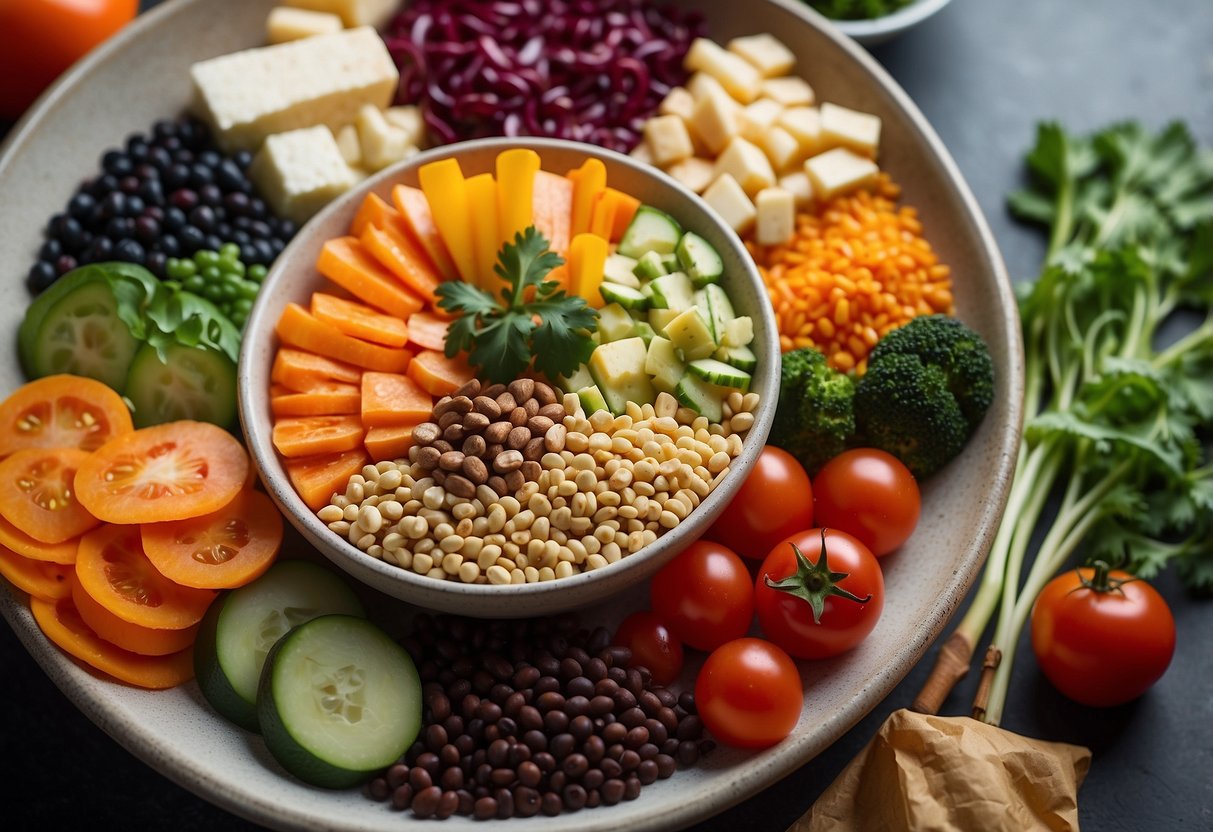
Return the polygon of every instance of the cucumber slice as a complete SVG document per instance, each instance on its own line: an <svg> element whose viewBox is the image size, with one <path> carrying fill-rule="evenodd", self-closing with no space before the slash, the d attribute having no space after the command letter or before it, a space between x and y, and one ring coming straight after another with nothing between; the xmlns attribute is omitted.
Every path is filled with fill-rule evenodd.
<svg viewBox="0 0 1213 832"><path fill-rule="evenodd" d="M646 321L636 321L632 335L642 339L647 347L656 334L651 326Z"/></svg>
<svg viewBox="0 0 1213 832"><path fill-rule="evenodd" d="M716 359L708 358L691 361L688 366L688 371L693 375L716 385L748 391L751 380L750 374Z"/></svg>
<svg viewBox="0 0 1213 832"><path fill-rule="evenodd" d="M155 348L145 344L135 356L125 382L125 394L132 404L135 427L143 427L184 419L210 422L227 428L235 424L236 417L236 366L225 354L204 346L190 347L172 343L165 349L167 362L161 360Z"/></svg>
<svg viewBox="0 0 1213 832"><path fill-rule="evenodd" d="M626 338L631 337L635 322L629 314L627 310L617 303L612 303L603 307L599 312L598 333L600 337L600 343L604 344Z"/></svg>
<svg viewBox="0 0 1213 832"><path fill-rule="evenodd" d="M723 403L730 389L715 385L688 372L679 381L674 390L674 396L683 405L708 418L710 422L719 423L723 417Z"/></svg>
<svg viewBox="0 0 1213 832"><path fill-rule="evenodd" d="M651 299L636 289L612 283L604 282L599 287L603 299L609 304L617 304L625 309L642 311L647 308Z"/></svg>
<svg viewBox="0 0 1213 832"><path fill-rule="evenodd" d="M654 251L650 251L639 258L633 272L636 277L643 280L649 280L669 273L662 262L662 255Z"/></svg>
<svg viewBox="0 0 1213 832"><path fill-rule="evenodd" d="M671 273L682 270L681 265L676 253L671 252L661 256L661 263L667 273Z"/></svg>
<svg viewBox="0 0 1213 832"><path fill-rule="evenodd" d="M640 282L634 273L637 262L634 258L627 257L616 253L608 256L604 265L604 281L631 287L636 289L640 289Z"/></svg>
<svg viewBox="0 0 1213 832"><path fill-rule="evenodd" d="M588 368L584 365L579 365L577 369L569 376L562 376L558 377L558 383L561 389L566 392L574 392L588 386L593 385L593 380L589 373Z"/></svg>
<svg viewBox="0 0 1213 832"><path fill-rule="evenodd" d="M685 273L677 272L655 278L647 284L646 288L651 295L653 308L671 309L679 311L684 311L695 304L693 286L690 279Z"/></svg>
<svg viewBox="0 0 1213 832"><path fill-rule="evenodd" d="M669 339L655 336L649 344L645 365L645 372L651 376L654 387L660 391L672 393L680 380L686 372L686 366L679 356L673 344Z"/></svg>
<svg viewBox="0 0 1213 832"><path fill-rule="evenodd" d="M651 251L663 254L674 252L682 234L681 226L671 216L662 211L647 205L640 205L617 246L617 252L626 256L638 258Z"/></svg>
<svg viewBox="0 0 1213 832"><path fill-rule="evenodd" d="M103 280L85 279L40 310L31 309L29 320L36 320L37 324L28 331L23 327L24 338L18 338L27 373L32 379L63 372L93 378L120 392L125 383L128 370L139 346L139 341L119 315L119 305L110 285Z"/></svg>
<svg viewBox="0 0 1213 832"><path fill-rule="evenodd" d="M716 283L723 274L723 261L715 248L702 237L692 232L686 232L679 241L675 251L681 267L691 278L696 288Z"/></svg>
<svg viewBox="0 0 1213 832"><path fill-rule="evenodd" d="M679 310L663 309L649 309L647 317L650 325L657 334L664 334L667 325L681 314Z"/></svg>
<svg viewBox="0 0 1213 832"><path fill-rule="evenodd" d="M723 288L716 284L709 284L702 289L696 292L696 302L708 321L712 331L714 340L719 344L723 342L723 338L728 326L736 317L731 302Z"/></svg>
<svg viewBox="0 0 1213 832"><path fill-rule="evenodd" d="M738 346L732 347L724 346L717 350L713 357L741 370L752 373L756 369L758 362L757 357L749 346Z"/></svg>
<svg viewBox="0 0 1213 832"><path fill-rule="evenodd" d="M419 735L422 715L422 692L419 674L409 654L372 622L353 616L334 614L319 617L293 629L276 643L268 655L258 689L257 708L267 748L283 767L306 783L329 788L346 788L361 782L398 760Z"/></svg>
<svg viewBox="0 0 1213 832"><path fill-rule="evenodd" d="M255 581L223 595L211 605L199 629L194 654L196 678L205 698L217 712L234 723L253 731L259 730L256 703L257 690L263 664L270 649L278 639L293 627L324 614L337 613L364 616L362 604L345 582L326 568L304 561L279 561Z"/></svg>

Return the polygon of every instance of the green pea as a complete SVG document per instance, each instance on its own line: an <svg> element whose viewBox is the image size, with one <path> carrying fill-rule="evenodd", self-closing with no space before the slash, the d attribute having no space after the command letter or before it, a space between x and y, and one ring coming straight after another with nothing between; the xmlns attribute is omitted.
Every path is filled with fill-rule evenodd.
<svg viewBox="0 0 1213 832"><path fill-rule="evenodd" d="M214 283L222 280L222 274L217 266L206 266L201 271L202 277L209 283Z"/></svg>
<svg viewBox="0 0 1213 832"><path fill-rule="evenodd" d="M248 268L248 277L253 280L259 283L263 281L267 273L267 270L265 266L261 264L255 264Z"/></svg>
<svg viewBox="0 0 1213 832"><path fill-rule="evenodd" d="M222 245L219 250L219 254L222 259L229 260L238 260L240 253L240 249L237 244L228 242Z"/></svg>
<svg viewBox="0 0 1213 832"><path fill-rule="evenodd" d="M219 262L219 254L211 250L199 250L194 255L194 261L201 267L217 267Z"/></svg>
<svg viewBox="0 0 1213 832"><path fill-rule="evenodd" d="M220 267L225 274L231 275L243 279L246 275L246 267L240 260L221 260Z"/></svg>
<svg viewBox="0 0 1213 832"><path fill-rule="evenodd" d="M205 291L206 285L205 279L200 275L195 274L186 278L183 282L182 286L188 292L195 294L201 294Z"/></svg>
<svg viewBox="0 0 1213 832"><path fill-rule="evenodd" d="M259 291L259 285L251 281L241 281L239 285L240 295L241 299L246 299L250 301L256 298Z"/></svg>
<svg viewBox="0 0 1213 832"><path fill-rule="evenodd" d="M183 260L174 258L166 261L166 274L171 278L181 280L187 279L196 273L196 265L190 260Z"/></svg>
<svg viewBox="0 0 1213 832"><path fill-rule="evenodd" d="M220 296L223 300L228 301L236 300L239 296L239 288L230 282L224 282L219 285Z"/></svg>
<svg viewBox="0 0 1213 832"><path fill-rule="evenodd" d="M247 316L251 310L253 305L252 300L245 298L236 299L232 304L232 309L234 314Z"/></svg>

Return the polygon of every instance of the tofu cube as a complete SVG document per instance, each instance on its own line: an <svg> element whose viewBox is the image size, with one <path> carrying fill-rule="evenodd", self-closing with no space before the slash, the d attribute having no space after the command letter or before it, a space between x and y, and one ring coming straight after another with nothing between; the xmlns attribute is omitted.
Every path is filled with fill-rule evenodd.
<svg viewBox="0 0 1213 832"><path fill-rule="evenodd" d="M400 75L378 32L367 26L285 43L238 52L194 64L190 71L194 92L193 111L210 124L220 145L226 150L256 150L267 136L321 124L335 130L354 121L364 103L383 109L391 103Z"/></svg>
<svg viewBox="0 0 1213 832"><path fill-rule="evenodd" d="M267 41L272 45L341 31L344 27L341 18L332 14L280 6L272 9L267 17L266 25L267 33Z"/></svg>
<svg viewBox="0 0 1213 832"><path fill-rule="evenodd" d="M357 126L351 124L344 126L335 132L334 136L343 159L353 168L362 165L362 151Z"/></svg>
<svg viewBox="0 0 1213 832"><path fill-rule="evenodd" d="M749 197L733 177L726 173L717 178L702 195L705 201L723 220L726 224L739 234L744 234L753 224L756 218L756 209Z"/></svg>
<svg viewBox="0 0 1213 832"><path fill-rule="evenodd" d="M346 27L371 26L379 29L387 24L400 5L399 0L283 0L285 5L297 8L329 13L339 16Z"/></svg>
<svg viewBox="0 0 1213 832"><path fill-rule="evenodd" d="M697 102L705 96L713 92L717 92L723 95L737 107L736 102L720 82L710 75L704 72L695 72L688 80L686 88L693 101Z"/></svg>
<svg viewBox="0 0 1213 832"><path fill-rule="evenodd" d="M811 86L801 78L793 76L770 78L764 81L761 87L761 95L777 101L786 107L806 106L811 105L815 102L815 95Z"/></svg>
<svg viewBox="0 0 1213 832"><path fill-rule="evenodd" d="M758 244L767 246L784 244L792 238L795 226L795 200L790 192L777 187L763 189L755 199L756 215L756 240Z"/></svg>
<svg viewBox="0 0 1213 832"><path fill-rule="evenodd" d="M715 161L715 177L727 174L738 183L745 193L751 197L763 189L774 185L775 174L770 162L760 148L740 136L734 138Z"/></svg>
<svg viewBox="0 0 1213 832"><path fill-rule="evenodd" d="M403 130L388 123L382 111L370 105L366 105L360 110L356 124L361 149L362 165L372 171L377 171L404 159L411 147L407 137Z"/></svg>
<svg viewBox="0 0 1213 832"><path fill-rule="evenodd" d="M803 160L804 156L799 143L796 138L783 128L778 126L773 126L765 134L761 146L771 163L775 171L780 172L786 171L796 166Z"/></svg>
<svg viewBox="0 0 1213 832"><path fill-rule="evenodd" d="M632 158L644 164L655 164L652 154L648 147L647 143L642 140L627 154Z"/></svg>
<svg viewBox="0 0 1213 832"><path fill-rule="evenodd" d="M689 90L683 87L673 87L659 105L659 115L675 115L686 121L690 121L694 106L695 100Z"/></svg>
<svg viewBox="0 0 1213 832"><path fill-rule="evenodd" d="M810 205L813 199L813 187L806 172L802 169L795 172L787 174L779 178L777 186L791 193L794 199L797 210L805 209Z"/></svg>
<svg viewBox="0 0 1213 832"><path fill-rule="evenodd" d="M266 140L250 166L250 177L275 213L302 224L331 200L355 184L355 175L343 158L331 131L322 125L272 135Z"/></svg>
<svg viewBox="0 0 1213 832"><path fill-rule="evenodd" d="M802 159L814 155L824 149L822 135L819 110L812 107L795 107L784 110L777 122L777 126L785 130L794 137L800 146Z"/></svg>
<svg viewBox="0 0 1213 832"><path fill-rule="evenodd" d="M410 145L420 147L424 144L425 134L425 126L420 108L414 105L392 106L382 112L388 123L403 130Z"/></svg>
<svg viewBox="0 0 1213 832"><path fill-rule="evenodd" d="M658 166L664 167L692 156L694 152L692 141L684 120L679 115L660 115L649 119L644 126L643 133L653 159Z"/></svg>
<svg viewBox="0 0 1213 832"><path fill-rule="evenodd" d="M839 147L817 155L807 160L805 164L805 171L811 182L815 196L822 200L872 184L879 174L879 168L870 158L856 154L847 148Z"/></svg>
<svg viewBox="0 0 1213 832"><path fill-rule="evenodd" d="M861 155L875 158L878 150L881 125L880 117L842 107L828 102L822 104L820 111L820 120L823 143L831 147L846 147Z"/></svg>
<svg viewBox="0 0 1213 832"><path fill-rule="evenodd" d="M713 89L708 85L701 97L697 98L690 123L690 127L710 154L719 154L738 133L737 104L722 90Z"/></svg>
<svg viewBox="0 0 1213 832"><path fill-rule="evenodd" d="M739 135L753 143L761 145L767 132L776 122L783 109L782 105L770 99L759 99L741 109L738 119Z"/></svg>
<svg viewBox="0 0 1213 832"><path fill-rule="evenodd" d="M707 38L697 38L692 44L684 60L684 67L691 72L700 71L712 76L726 89L733 98L744 104L749 103L758 97L763 78L760 72L743 58L727 51Z"/></svg>
<svg viewBox="0 0 1213 832"><path fill-rule="evenodd" d="M757 69L764 78L771 78L788 74L795 65L795 55L781 42L768 32L749 36L735 38L728 42L727 47L728 51L741 57Z"/></svg>
<svg viewBox="0 0 1213 832"><path fill-rule="evenodd" d="M712 161L699 157L693 156L668 167L666 172L686 187L696 193L702 193L711 183L715 177L715 166Z"/></svg>

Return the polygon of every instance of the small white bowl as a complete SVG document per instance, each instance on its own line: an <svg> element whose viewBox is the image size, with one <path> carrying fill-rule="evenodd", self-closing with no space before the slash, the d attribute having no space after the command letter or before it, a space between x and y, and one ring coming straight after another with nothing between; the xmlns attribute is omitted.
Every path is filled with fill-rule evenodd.
<svg viewBox="0 0 1213 832"><path fill-rule="evenodd" d="M705 532L731 499L755 463L769 432L778 395L780 352L775 321L760 275L741 241L700 198L657 169L623 155L581 143L547 139L486 139L438 147L378 174L342 196L309 221L278 258L268 274L247 325L239 364L238 390L241 419L247 444L266 488L286 517L318 551L352 576L386 594L430 609L483 618L519 618L583 608L638 585ZM603 160L609 184L671 214L687 228L705 237L720 253L726 269L723 281L738 313L752 317L755 337L752 347L760 361L750 388L762 396L754 423L728 476L683 522L640 551L606 567L549 582L500 586L431 579L369 556L327 528L294 491L273 445L269 395L271 366L278 344L274 326L289 301L306 305L312 293L327 284L314 267L323 242L345 234L358 207L370 191L390 200L391 187L399 183L417 186L419 167L437 159L456 158L466 176L493 171L498 152L515 147L528 147L539 153L544 171L563 172L578 167L588 156Z"/></svg>
<svg viewBox="0 0 1213 832"><path fill-rule="evenodd" d="M868 46L878 45L894 38L931 17L948 4L951 0L917 0L913 3L885 16L867 20L830 20L836 28L859 43Z"/></svg>

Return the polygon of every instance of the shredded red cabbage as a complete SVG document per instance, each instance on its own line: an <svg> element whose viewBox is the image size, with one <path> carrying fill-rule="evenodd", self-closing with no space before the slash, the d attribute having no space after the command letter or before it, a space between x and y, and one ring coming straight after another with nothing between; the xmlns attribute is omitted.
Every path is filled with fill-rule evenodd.
<svg viewBox="0 0 1213 832"><path fill-rule="evenodd" d="M702 14L658 6L646 0L413 0L389 25L383 37L401 72L397 102L420 104L432 142L439 143L493 136L542 136L580 140L627 153L639 142L644 121L653 114L670 89L685 82L687 74L681 65L693 39L706 33Z"/></svg>

